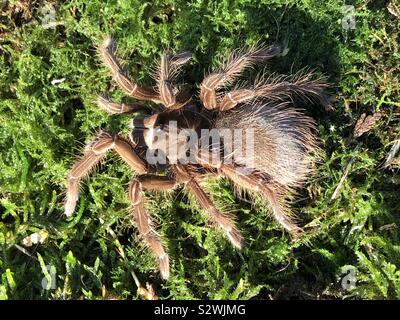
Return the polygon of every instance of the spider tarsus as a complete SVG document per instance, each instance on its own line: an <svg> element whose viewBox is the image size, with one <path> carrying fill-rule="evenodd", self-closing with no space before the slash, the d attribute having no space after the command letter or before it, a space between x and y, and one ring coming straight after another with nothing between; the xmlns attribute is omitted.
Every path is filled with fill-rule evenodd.
<svg viewBox="0 0 400 320"><path fill-rule="evenodd" d="M160 271L161 276L163 280L167 280L168 279L170 275L169 266L169 257L165 252L165 254L158 258Z"/></svg>
<svg viewBox="0 0 400 320"><path fill-rule="evenodd" d="M277 192L273 190L275 187L265 185L261 187L261 191L264 196L268 201L271 207L272 214L275 220L294 238L298 238L301 233L301 228L295 224L291 216L291 212L285 207L282 200L279 200L279 196Z"/></svg>
<svg viewBox="0 0 400 320"><path fill-rule="evenodd" d="M69 178L68 181L68 186L65 199L64 208L64 214L68 217L72 216L72 215L75 210L76 205L79 197L79 182L77 179L73 178Z"/></svg>
<svg viewBox="0 0 400 320"><path fill-rule="evenodd" d="M227 232L226 233L228 238L233 246L238 249L243 249L243 248L245 245L245 241L243 237L239 231L237 229L233 228L233 229Z"/></svg>
<svg viewBox="0 0 400 320"><path fill-rule="evenodd" d="M104 39L102 44L101 47L102 48L105 50L115 51L115 41L111 36L107 35Z"/></svg>

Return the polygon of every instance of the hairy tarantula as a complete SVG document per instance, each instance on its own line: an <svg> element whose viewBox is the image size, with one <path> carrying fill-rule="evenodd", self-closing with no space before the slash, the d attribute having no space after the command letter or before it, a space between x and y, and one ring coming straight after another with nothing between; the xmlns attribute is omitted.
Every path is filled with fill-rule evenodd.
<svg viewBox="0 0 400 320"><path fill-rule="evenodd" d="M296 96L328 107L329 103L325 93L326 83L321 78L314 81L312 73L303 73L288 77L258 78L253 85L242 84L227 92L221 90L234 82L244 69L256 63L264 62L280 54L280 47L273 45L268 47L256 46L247 50L235 51L219 69L206 76L200 86L199 101L191 99L175 82L182 65L190 59L190 52L163 55L157 67L155 87L144 87L134 82L122 68L116 57L116 44L111 38L107 38L99 48L101 57L116 82L130 97L155 103L152 107L117 103L103 96L98 96L98 106L110 114L145 113L132 119L132 130L129 139L103 132L85 147L83 154L74 164L68 176L65 206L65 213L68 217L73 213L78 199L81 180L101 161L109 150L115 150L137 175L129 186L129 195L132 205L132 212L140 237L158 260L162 278L167 279L169 275L169 257L159 235L154 228L145 204L145 190L169 191L182 184L193 197L209 221L223 232L235 247L242 248L244 239L236 227L232 215L218 209L200 182L208 175L227 177L238 189L261 195L269 205L272 217L287 231L295 237L301 231L288 207L286 198L295 188L300 186L311 173L317 149L314 120L294 108ZM226 132L237 130L250 130L254 133L249 141L239 137L239 143L230 144L226 135L222 135L210 145L201 147L186 137L178 134L188 129L200 136L203 129L222 129ZM158 158L162 154L166 159L165 163L149 161L149 151ZM250 149L250 142L254 152L250 158L237 148ZM177 139L171 140L173 123L176 127ZM184 161L190 148L194 161Z"/></svg>

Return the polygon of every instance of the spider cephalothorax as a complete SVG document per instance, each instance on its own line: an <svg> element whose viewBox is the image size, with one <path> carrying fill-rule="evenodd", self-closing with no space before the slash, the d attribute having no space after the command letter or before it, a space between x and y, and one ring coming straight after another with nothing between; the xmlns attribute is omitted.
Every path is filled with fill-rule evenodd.
<svg viewBox="0 0 400 320"><path fill-rule="evenodd" d="M169 278L169 258L159 236L153 228L150 216L145 206L144 190L169 191L182 184L195 199L209 221L223 232L235 247L241 248L245 241L235 226L233 216L217 209L201 182L207 175L223 176L231 180L237 188L262 196L270 206L271 214L284 229L295 236L302 230L296 225L285 200L293 189L300 186L310 174L317 150L314 123L312 119L293 108L296 97L313 100L325 106L329 105L324 92L326 85L322 80L312 80L312 73L304 73L289 77L260 78L252 85L242 85L224 93L217 91L233 83L244 69L258 62L263 62L279 54L279 46L254 47L247 50L234 52L218 70L206 76L200 86L199 100L186 96L175 83L176 77L182 65L189 60L190 54L186 52L174 55L169 54L163 55L157 69L155 88L143 87L131 80L116 59L114 42L109 37L100 47L101 57L119 86L131 97L156 103L157 107L121 104L110 101L104 96L98 96L98 105L110 114L145 113L132 119L132 133L129 139L103 132L87 145L83 154L72 167L68 179L65 207L65 213L68 217L73 213L78 199L80 182L102 159L109 150L115 150L137 175L129 187L129 195L132 205L132 213L140 236L158 260L162 277ZM209 144L210 131L219 135ZM246 133L236 137L237 131ZM209 135L203 140L205 131Z"/></svg>

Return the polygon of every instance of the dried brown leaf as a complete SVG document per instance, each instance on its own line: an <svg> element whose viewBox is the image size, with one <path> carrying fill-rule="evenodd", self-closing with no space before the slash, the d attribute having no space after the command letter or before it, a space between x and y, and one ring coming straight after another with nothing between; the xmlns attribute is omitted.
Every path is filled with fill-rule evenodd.
<svg viewBox="0 0 400 320"><path fill-rule="evenodd" d="M379 111L371 115L367 116L365 113L361 114L355 125L353 132L353 136L357 138L364 134L364 133L368 132L373 129L376 124L386 113L383 111Z"/></svg>

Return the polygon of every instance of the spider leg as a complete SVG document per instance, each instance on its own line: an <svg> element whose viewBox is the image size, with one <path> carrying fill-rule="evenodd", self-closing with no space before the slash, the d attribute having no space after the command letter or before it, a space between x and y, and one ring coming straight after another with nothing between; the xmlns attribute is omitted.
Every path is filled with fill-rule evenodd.
<svg viewBox="0 0 400 320"><path fill-rule="evenodd" d="M182 65L186 63L191 57L191 52L183 52L175 55L167 54L162 56L158 70L157 79L158 88L161 100L165 107L169 109L178 109L187 103L188 99L178 99L180 98L178 90L174 83Z"/></svg>
<svg viewBox="0 0 400 320"><path fill-rule="evenodd" d="M141 159L136 153L130 144L119 136L113 136L105 132L102 132L90 143L85 148L83 154L73 166L68 176L67 183L66 199L64 205L65 211L65 215L69 217L74 212L79 195L79 191L81 179L88 175L94 168L104 157L109 150L114 149L124 161L128 163L132 169L141 174L145 173L147 171L145 163Z"/></svg>
<svg viewBox="0 0 400 320"><path fill-rule="evenodd" d="M169 258L162 244L160 237L154 229L150 216L146 210L144 202L144 189L151 190L166 191L174 188L178 183L174 180L167 177L151 175L141 175L130 184L129 189L129 196L132 202L134 219L140 236L158 260L161 275L163 279L167 279L169 276Z"/></svg>
<svg viewBox="0 0 400 320"><path fill-rule="evenodd" d="M222 98L219 108L220 111L227 111L237 106L238 104L247 102L253 99L261 97L265 97L271 100L283 101L288 99L291 100L296 96L310 100L315 100L319 103L324 106L326 110L331 109L330 102L324 92L327 86L323 79L312 79L313 73L300 73L291 77L278 77L275 79L268 79L264 81L259 81L251 88L242 88L228 92Z"/></svg>
<svg viewBox="0 0 400 320"><path fill-rule="evenodd" d="M107 38L99 48L100 54L104 63L110 70L113 78L122 89L129 95L139 100L152 101L156 103L161 103L159 96L154 89L146 87L139 86L138 84L131 80L127 72L123 70L115 55L116 51L116 47L115 42L112 38Z"/></svg>
<svg viewBox="0 0 400 320"><path fill-rule="evenodd" d="M236 227L233 219L228 214L220 212L215 206L207 194L203 190L196 180L194 175L191 173L184 167L180 165L175 165L175 170L178 180L183 182L192 194L196 199L199 205L204 211L208 220L212 223L220 228L226 235L234 247L241 249L244 245L244 240L241 234Z"/></svg>
<svg viewBox="0 0 400 320"><path fill-rule="evenodd" d="M271 208L274 219L293 236L297 237L302 230L295 223L288 208L285 206L285 202L282 195L284 194L283 190L277 184L254 173L250 173L235 165L221 164L219 169L221 173L234 182L238 186L251 192L258 192L267 200Z"/></svg>
<svg viewBox="0 0 400 320"><path fill-rule="evenodd" d="M150 107L142 105L136 105L131 104L117 103L108 99L107 97L103 95L99 95L97 98L97 104L100 108L101 109L105 111L109 114L111 115L118 114L126 114L138 112L144 112L150 115L152 111Z"/></svg>
<svg viewBox="0 0 400 320"><path fill-rule="evenodd" d="M231 55L227 62L217 71L206 76L200 86L200 98L205 108L212 110L218 108L217 95L216 91L222 87L233 82L240 74L244 69L258 62L262 62L272 58L280 53L280 48L277 46L271 46L266 48L254 47L245 53L235 52Z"/></svg>

